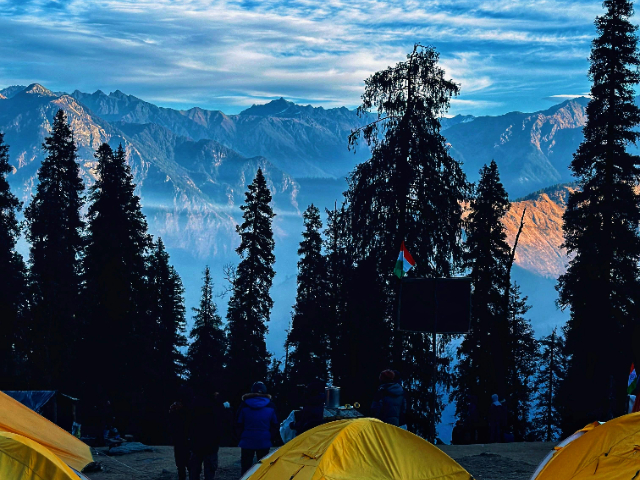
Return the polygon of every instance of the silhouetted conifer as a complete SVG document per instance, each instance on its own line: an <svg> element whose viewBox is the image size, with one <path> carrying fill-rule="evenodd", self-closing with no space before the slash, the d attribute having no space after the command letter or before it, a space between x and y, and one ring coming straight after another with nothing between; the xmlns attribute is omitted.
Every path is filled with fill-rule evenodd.
<svg viewBox="0 0 640 480"><path fill-rule="evenodd" d="M371 160L357 166L350 177L348 195L353 260L358 263L356 276L349 281L355 290L368 285L366 290L352 293L374 300L361 311L353 311L348 321L358 322L357 315L371 315L360 323L367 326L354 341L367 343L367 350L376 352L375 361L364 363L366 370L351 371L351 375L366 378L370 385L377 375L376 369L394 359L394 367L400 371L413 390L411 397L415 406L429 403L433 382L448 382L445 378L433 378L433 358L424 356L431 348L433 339L426 333L392 337L395 321L399 283L392 270L403 240L416 261L415 276L450 277L460 264L462 249L462 203L469 195L469 185L459 163L449 155L445 140L440 131L440 118L448 108L450 99L459 92L458 86L444 77L445 73L438 65L438 55L434 48L416 45L405 61L376 73L365 81L365 90L358 112L363 113L377 108L378 120L350 135L351 146L362 135L372 148ZM438 420L444 404L439 402L427 409L415 408L425 418L417 418L414 423L422 434L433 433L433 420ZM381 301L383 306L372 311L368 308ZM389 355L389 344L393 337L393 355Z"/></svg>
<svg viewBox="0 0 640 480"><path fill-rule="evenodd" d="M141 210L139 197L133 193L136 187L121 144L115 153L105 142L97 150L96 182L90 189L87 244L84 262L84 336L87 358L93 358L85 377L90 379L88 389L94 393L101 387L104 395L109 396L117 412L119 406L126 407L131 416L127 420L135 422L143 407L145 388L154 377L152 370L156 367L149 361L153 356L157 331L155 321L148 313L148 291L146 258L151 246L151 238L148 234L146 220ZM99 381L94 373L99 372ZM132 423L129 428L136 429Z"/></svg>
<svg viewBox="0 0 640 480"><path fill-rule="evenodd" d="M334 385L344 385L343 379L349 378L348 370L345 366L345 359L349 352L349 346L346 342L345 332L343 328L347 309L348 287L347 279L350 277L351 259L348 246L350 240L347 219L346 207L343 203L340 209L326 210L327 216L327 226L325 230L325 239L324 244L327 269L327 285L328 293L326 301L326 323L329 334L329 344L331 364L330 375Z"/></svg>
<svg viewBox="0 0 640 480"><path fill-rule="evenodd" d="M21 368L22 363L19 359L24 353L22 342L22 325L25 316L26 300L26 274L24 262L22 256L14 249L20 233L20 229L15 213L21 209L21 202L12 193L6 176L13 170L9 162L9 147L4 142L4 134L0 132L0 384L6 389L17 389L21 387L19 376L23 372Z"/></svg>
<svg viewBox="0 0 640 480"><path fill-rule="evenodd" d="M537 440L549 442L557 440L561 434L561 417L557 402L557 393L566 371L566 360L563 336L554 328L551 334L539 340L540 350L539 354L538 369L534 383L536 392L535 396L533 424L533 432ZM580 396L575 401L579 401Z"/></svg>
<svg viewBox="0 0 640 480"><path fill-rule="evenodd" d="M636 29L629 19L633 12L632 2L626 0L605 0L603 4L607 11L595 21L599 36L593 40L590 59L591 99L586 108L587 122L583 130L584 139L574 155L570 168L578 180L579 188L570 194L564 217L565 248L571 257L567 272L558 279L559 305L570 310L566 340L567 353L570 357L568 371L559 391L559 400L564 407L563 430L567 434L595 420L605 421L625 412L627 375L632 359L631 330L638 321L638 306L640 302L639 264L640 258L640 197L636 189L640 175L640 157L627 152L627 147L637 141L640 135L635 127L640 123L640 110L634 101L635 87L640 79ZM587 388L589 394L581 394L578 402L575 395Z"/></svg>
<svg viewBox="0 0 640 480"><path fill-rule="evenodd" d="M496 162L492 161L489 166L485 165L480 172L480 178L475 195L470 204L470 211L467 221L465 262L472 280L472 310L470 331L464 338L458 350L459 363L457 367L456 390L453 396L457 402L457 414L465 415L468 396L477 397L479 417L488 417L492 394L497 394L502 400L507 392L507 363L508 315L505 294L508 283L508 268L510 249L506 241L505 229L501 221L510 206L507 194L500 179Z"/></svg>
<svg viewBox="0 0 640 480"><path fill-rule="evenodd" d="M169 262L169 256L160 237L148 259L148 272L149 292L147 298L149 302L149 314L154 325L157 329L154 352L155 361L153 361L155 374L162 385L162 389L170 395L177 393L180 375L184 374L185 362L184 355L180 349L187 345L184 333L186 328L185 311L183 294L184 290L181 279L174 267Z"/></svg>
<svg viewBox="0 0 640 480"><path fill-rule="evenodd" d="M31 244L29 273L31 312L32 320L28 334L31 352L30 363L33 373L32 389L62 389L67 392L77 392L78 384L74 374L80 361L77 356L79 339L78 308L80 301L80 283L83 224L80 213L83 203L83 185L77 160L77 149L65 113L59 109L54 118L52 129L43 146L46 156L38 172L38 183L35 194L25 212L28 229L27 238Z"/></svg>
<svg viewBox="0 0 640 480"><path fill-rule="evenodd" d="M200 394L212 396L216 391L223 393L227 387L224 381L224 369L225 363L226 341L221 318L217 312L217 308L213 300L213 285L208 265L204 272L201 300L198 308L194 308L194 325L190 333L191 342L187 355L187 365L190 385Z"/></svg>
<svg viewBox="0 0 640 480"><path fill-rule="evenodd" d="M290 356L290 378L296 384L307 383L315 379L327 379L330 358L327 303L329 298L326 260L322 253L322 239L320 231L322 227L319 209L311 204L303 214L303 220L305 228L298 252L300 259L298 263L297 292L292 321L292 327L286 339L291 349Z"/></svg>
<svg viewBox="0 0 640 480"><path fill-rule="evenodd" d="M275 272L273 266L275 259L273 234L271 225L274 214L270 205L272 197L261 169L258 169L257 175L246 193L245 204L241 206L243 213L243 223L236 228L242 240L236 251L242 257L237 269L227 313L229 346L227 362L227 376L232 395L239 395L247 390L254 382L265 378L269 361L265 340L270 313L273 303L269 292Z"/></svg>
<svg viewBox="0 0 640 480"><path fill-rule="evenodd" d="M508 426L512 431L517 441L524 441L528 436L532 428L531 419L531 410L532 396L534 391L533 378L536 372L538 357L538 347L530 320L524 317L530 308L527 304L527 297L522 297L519 284L513 284L509 292L510 300L508 314L508 334L506 342L506 406L508 414Z"/></svg>

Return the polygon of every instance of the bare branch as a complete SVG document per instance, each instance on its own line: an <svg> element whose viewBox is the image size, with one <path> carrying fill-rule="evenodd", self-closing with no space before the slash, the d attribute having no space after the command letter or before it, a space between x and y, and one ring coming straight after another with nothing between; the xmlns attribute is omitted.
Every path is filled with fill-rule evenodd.
<svg viewBox="0 0 640 480"><path fill-rule="evenodd" d="M508 267L509 274L511 271L511 269L514 261L517 245L522 231L525 224L524 219L526 211L526 207L524 207L521 218L519 229L517 233L515 238L514 245L511 252Z"/></svg>
<svg viewBox="0 0 640 480"><path fill-rule="evenodd" d="M233 291L233 287L237 278L237 271L236 266L232 263L227 263L223 265L223 277L226 281L226 285L224 285L222 291L215 296L218 298L224 298L225 296Z"/></svg>

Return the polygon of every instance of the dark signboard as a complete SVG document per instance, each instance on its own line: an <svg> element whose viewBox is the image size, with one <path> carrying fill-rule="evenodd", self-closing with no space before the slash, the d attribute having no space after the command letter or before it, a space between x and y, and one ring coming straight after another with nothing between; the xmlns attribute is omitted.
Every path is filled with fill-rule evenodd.
<svg viewBox="0 0 640 480"><path fill-rule="evenodd" d="M404 331L432 333L465 333L469 332L471 301L471 279L467 277L459 278L411 278L403 280L401 298L399 325L399 330Z"/></svg>

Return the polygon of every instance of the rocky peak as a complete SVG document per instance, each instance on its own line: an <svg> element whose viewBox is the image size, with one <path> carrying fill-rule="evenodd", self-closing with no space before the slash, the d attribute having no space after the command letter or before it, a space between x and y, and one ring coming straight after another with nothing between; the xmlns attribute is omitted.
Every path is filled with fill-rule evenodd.
<svg viewBox="0 0 640 480"><path fill-rule="evenodd" d="M41 85L36 83L30 85L25 89L24 89L22 93L27 94L34 95L38 95L48 97L57 97L54 93Z"/></svg>
<svg viewBox="0 0 640 480"><path fill-rule="evenodd" d="M22 85L17 85L13 86L10 86L0 90L0 94L1 94L8 99L11 98L18 93L19 93L27 88L26 87Z"/></svg>
<svg viewBox="0 0 640 480"><path fill-rule="evenodd" d="M254 104L249 108L241 112L240 115L261 116L269 116L283 114L292 108L298 106L294 103L286 100L282 97L281 97L266 104L258 105Z"/></svg>
<svg viewBox="0 0 640 480"><path fill-rule="evenodd" d="M6 97L0 93L0 100L4 100L8 98Z"/></svg>
<svg viewBox="0 0 640 480"><path fill-rule="evenodd" d="M118 89L114 92L109 93L109 96L112 97L125 100L130 98L131 96L128 95L124 93Z"/></svg>

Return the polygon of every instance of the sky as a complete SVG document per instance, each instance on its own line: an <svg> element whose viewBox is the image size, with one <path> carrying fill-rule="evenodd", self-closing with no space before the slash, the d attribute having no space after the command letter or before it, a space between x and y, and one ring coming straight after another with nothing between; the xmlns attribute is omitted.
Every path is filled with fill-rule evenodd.
<svg viewBox="0 0 640 480"><path fill-rule="evenodd" d="M588 93L590 84L587 75L590 44L595 35L594 18L603 13L601 2L580 0L289 0L232 0L228 1L184 0L0 0L0 87L38 82L55 91L123 91L164 107L183 108L198 106L231 114L282 96L297 103L326 107L357 107L367 76L405 59L415 42L436 47L448 76L461 85L461 94L453 100L449 114L497 115L516 110L529 112L548 108L555 102Z"/></svg>

